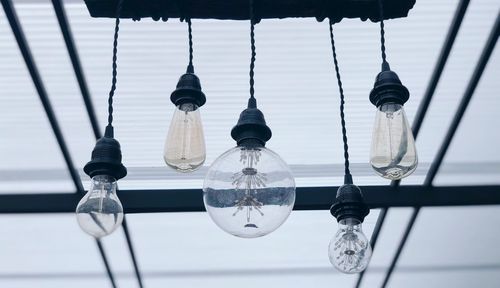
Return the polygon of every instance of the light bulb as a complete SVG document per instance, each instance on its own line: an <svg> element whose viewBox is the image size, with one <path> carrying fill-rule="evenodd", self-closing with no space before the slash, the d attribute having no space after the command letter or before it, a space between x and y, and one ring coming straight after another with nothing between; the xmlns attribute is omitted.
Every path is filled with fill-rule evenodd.
<svg viewBox="0 0 500 288"><path fill-rule="evenodd" d="M412 131L409 125L402 105L390 102L380 105L377 109L376 117L373 134L371 150L370 163L375 172L381 176L388 179L395 180L401 179L411 174L416 168L418 163L414 138Z"/></svg>
<svg viewBox="0 0 500 288"><path fill-rule="evenodd" d="M262 146L252 147L238 146L229 150L216 159L209 169L204 182L203 193L206 210L212 219L221 229L235 236L246 238L253 238L263 236L275 230L287 219L293 208L295 200L295 181L287 164L274 152Z"/></svg>
<svg viewBox="0 0 500 288"><path fill-rule="evenodd" d="M367 266L370 260L372 254L372 250L369 242L362 230L361 223L359 220L352 218L347 218L339 221L339 228L336 234L329 243L329 259L333 266L341 272L350 274L362 272Z"/></svg>
<svg viewBox="0 0 500 288"><path fill-rule="evenodd" d="M205 144L203 130L200 113L197 104L186 103L177 106L172 119L165 145L164 152L164 159L167 165L180 172L190 172L196 170L204 163L206 156Z"/></svg>
<svg viewBox="0 0 500 288"><path fill-rule="evenodd" d="M88 192L81 200L78 205L76 210L78 223L83 230L84 231L94 237L99 238L110 234L120 226L123 220L123 208L121 203L116 194L116 189L117 185L114 177L106 175L97 175L92 177L90 190Z"/></svg>

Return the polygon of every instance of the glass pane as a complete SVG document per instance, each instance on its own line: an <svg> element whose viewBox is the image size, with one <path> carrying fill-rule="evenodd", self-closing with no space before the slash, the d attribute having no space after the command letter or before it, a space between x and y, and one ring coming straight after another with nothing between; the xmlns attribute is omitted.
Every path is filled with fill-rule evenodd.
<svg viewBox="0 0 500 288"><path fill-rule="evenodd" d="M411 267L444 267L455 266L479 267L486 265L500 265L500 250L495 248L500 241L500 232L497 228L500 223L500 206L478 206L476 207L455 207L423 208L418 218L398 264L400 268Z"/></svg>
<svg viewBox="0 0 500 288"><path fill-rule="evenodd" d="M384 224L378 238L371 261L364 276L361 286L363 288L380 287L384 279L385 273L393 258L409 219L413 211L413 208L392 208L388 210Z"/></svg>
<svg viewBox="0 0 500 288"><path fill-rule="evenodd" d="M5 261L0 261L0 271L8 275L17 275L21 278L39 274L41 278L56 275L73 275L88 274L105 275L104 266L94 240L79 229L75 216L71 214L40 214L38 215L1 215L0 220L0 226L3 232L0 238L0 247L2 247L2 257Z"/></svg>
<svg viewBox="0 0 500 288"><path fill-rule="evenodd" d="M5 276L0 276L0 284L2 287L31 288L35 287L40 288L59 288L68 287L77 288L100 287L109 287L110 283L106 275L85 275L69 276L61 274L57 274L49 277L34 275L27 275L19 277Z"/></svg>
<svg viewBox="0 0 500 288"><path fill-rule="evenodd" d="M7 193L34 193L43 192L47 193L66 192L71 192L75 190L74 186L70 180L59 148L28 71L3 10L0 8L0 41L1 45L0 54L0 61L2 68L0 72L0 84L1 98L0 113L2 117L0 123L0 132L2 136L0 143L0 150L2 161L0 161L0 194Z"/></svg>
<svg viewBox="0 0 500 288"><path fill-rule="evenodd" d="M413 288L425 287L428 288L440 288L444 287L465 288L480 286L482 288L495 288L500 285L499 266L490 268L478 269L473 268L455 269L451 268L450 271L428 271L424 273L417 271L401 271L397 270L390 281L387 287L394 288L398 287Z"/></svg>
<svg viewBox="0 0 500 288"><path fill-rule="evenodd" d="M432 162L444 138L458 107L497 15L500 5L499 1L471 1L439 83L436 90L417 141L420 163ZM494 127L500 123L493 110L498 112L498 100L495 96L500 88L499 75L498 62L494 57L490 59L489 67L480 84L472 101L467 113L463 119L445 161L442 171L443 178L450 179L445 183L476 184L486 179L469 167L479 164L477 168L489 173L487 164L499 162L491 152L499 143L498 133L489 133L489 130L480 127ZM454 10L458 1L438 1L444 5L449 5L448 10ZM443 37L439 42L441 46L444 41ZM450 21L445 24L448 30ZM415 5L421 5L421 1ZM490 181L493 176L489 175Z"/></svg>
<svg viewBox="0 0 500 288"><path fill-rule="evenodd" d="M500 154L497 149L500 147L500 134L495 132L495 127L500 126L500 117L498 117L500 102L498 95L500 73L498 68L500 65L500 49L496 49L492 55L480 81L475 93L462 120L455 136L448 150L443 162L443 166L436 178L435 185L473 185L500 184Z"/></svg>
<svg viewBox="0 0 500 288"><path fill-rule="evenodd" d="M133 265L123 229L124 228L120 227L110 235L106 237L102 238L102 242L111 267L119 287L136 287L137 284L134 272ZM140 258L138 254L136 257Z"/></svg>
<svg viewBox="0 0 500 288"><path fill-rule="evenodd" d="M86 111L84 103L59 25L51 1L27 1L29 2L16 1L15 7L20 21L31 49L33 57L36 63L58 120L73 160L77 167L83 167L89 160L91 150L95 143L94 135L91 130L90 122ZM103 121L100 129L104 129L105 124Z"/></svg>
<svg viewBox="0 0 500 288"><path fill-rule="evenodd" d="M147 285L164 285L169 281L174 281L176 287L189 287L201 281L205 281L211 285L228 286L238 280L246 287L270 283L279 287L289 287L294 280L299 282L314 279L320 287L329 287L333 280L346 286L353 285L356 277L340 274L329 264L327 247L337 228L336 220L326 211L295 211L279 229L267 236L250 240L238 238L225 233L214 224L205 213L183 213L128 215L129 226L134 232L134 241L137 252L140 256L140 264L145 276ZM369 238L379 211L375 210L366 218L363 229ZM284 273L288 277L281 277Z"/></svg>

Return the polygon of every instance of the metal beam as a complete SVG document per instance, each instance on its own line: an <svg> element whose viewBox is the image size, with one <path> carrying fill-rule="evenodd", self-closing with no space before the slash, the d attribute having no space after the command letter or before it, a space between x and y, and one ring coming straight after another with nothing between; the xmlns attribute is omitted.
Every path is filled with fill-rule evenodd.
<svg viewBox="0 0 500 288"><path fill-rule="evenodd" d="M420 185L401 186L396 189L386 186L361 186L362 191L365 192L365 199L371 209L393 207L440 206L500 205L500 185L484 186L457 186L427 187ZM205 211L203 202L201 189L173 189L171 190L120 190L120 197L126 213L186 212L198 212ZM47 193L45 194L6 194L0 195L0 213L73 213L76 205L80 199L79 195L72 193ZM296 193L296 199L294 210L328 210L335 195L338 187L298 187Z"/></svg>
<svg viewBox="0 0 500 288"><path fill-rule="evenodd" d="M76 170L60 128L47 93L40 76L39 72L32 55L24 33L20 24L18 17L12 4L11 0L1 0L2 5L20 50L44 109L62 154L71 178L76 187L78 193L82 196L85 192L77 170ZM116 288L116 286L113 275L110 269L109 264L101 243L97 238L96 243L98 247L104 263L108 276L113 287ZM72 210L74 210L77 202L72 202ZM41 203L47 204L43 200Z"/></svg>
<svg viewBox="0 0 500 288"><path fill-rule="evenodd" d="M434 95L437 85L438 84L452 48L470 2L470 0L461 0L458 5L446 37L428 86L423 97L416 114L412 129L415 141L418 135L428 110L431 101ZM379 215L376 224L375 228L372 234L370 243L373 249L374 249L387 215L388 209L384 208ZM365 271L362 271L359 276L355 288L359 288L361 285ZM395 187L399 186L400 182L399 180L397 181L392 181L391 186Z"/></svg>
<svg viewBox="0 0 500 288"><path fill-rule="evenodd" d="M78 53L73 38L70 26L68 22L64 6L63 5L60 0L52 0L52 2L65 43L70 57L74 72L78 82L81 93L92 128L95 138L98 139L102 137L95 111L86 80L83 71ZM127 244L131 257L139 287L142 288L143 286L141 274L139 270L131 240L126 220L125 216L122 224Z"/></svg>
<svg viewBox="0 0 500 288"><path fill-rule="evenodd" d="M494 49L500 33L500 12L499 12L481 55L477 64L454 117L442 144L435 159L432 164L424 182L424 186L431 187L448 149L468 106L491 55ZM403 249L406 243L420 211L421 205L417 205L413 213L405 230L403 237L393 258L390 265L381 287L385 288L392 274Z"/></svg>

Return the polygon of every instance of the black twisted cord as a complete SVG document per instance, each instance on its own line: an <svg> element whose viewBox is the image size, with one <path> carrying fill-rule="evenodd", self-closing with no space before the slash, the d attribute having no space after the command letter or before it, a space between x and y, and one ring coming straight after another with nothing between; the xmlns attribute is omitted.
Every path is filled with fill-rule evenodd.
<svg viewBox="0 0 500 288"><path fill-rule="evenodd" d="M192 34L191 19L187 17L186 21L188 25L188 33L189 51L189 59L188 72L190 73L194 73L193 58L193 45Z"/></svg>
<svg viewBox="0 0 500 288"><path fill-rule="evenodd" d="M352 177L351 176L349 166L348 142L347 135L345 119L344 110L344 103L345 105L344 97L344 93L338 64L335 46L333 31L333 23L331 20L329 24L330 37L332 49L333 58L335 69L338 86L340 95L340 111L342 131L344 148L345 171L346 181L344 182L351 182L351 183L344 183L347 184L352 184Z"/></svg>
<svg viewBox="0 0 500 288"><path fill-rule="evenodd" d="M120 20L120 16L122 8L123 0L119 0L118 3L116 13L116 18L114 36L113 48L112 67L112 83L108 99L108 126L112 126L113 118L113 97L116 89L117 77L117 54L118 36Z"/></svg>
<svg viewBox="0 0 500 288"><path fill-rule="evenodd" d="M256 56L255 40L254 27L254 7L253 2L254 1L250 0L250 29L251 51L251 55L250 70L249 74L250 78L249 84L250 82L250 98L254 100L254 72Z"/></svg>
<svg viewBox="0 0 500 288"><path fill-rule="evenodd" d="M378 0L379 7L380 25L380 34L381 40L380 38L381 46L382 67L382 71L390 70L389 65L389 64L386 59L385 35L384 24L384 15L383 0Z"/></svg>

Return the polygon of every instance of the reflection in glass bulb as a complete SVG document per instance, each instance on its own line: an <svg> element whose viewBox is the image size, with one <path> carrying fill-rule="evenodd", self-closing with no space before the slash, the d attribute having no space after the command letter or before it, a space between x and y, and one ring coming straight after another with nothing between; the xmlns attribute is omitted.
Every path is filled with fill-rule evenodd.
<svg viewBox="0 0 500 288"><path fill-rule="evenodd" d="M350 274L362 272L367 266L371 258L372 250L368 240L362 230L360 221L352 218L347 218L339 222L339 229L330 242L329 247L329 258L332 265L341 272Z"/></svg>
<svg viewBox="0 0 500 288"><path fill-rule="evenodd" d="M372 167L376 173L385 178L393 180L401 179L411 174L416 168L418 163L414 138L410 128L402 105L393 103L385 103L378 107L376 117L373 133L370 161Z"/></svg>
<svg viewBox="0 0 500 288"><path fill-rule="evenodd" d="M80 200L76 210L78 222L83 231L97 238L99 238L110 234L120 226L123 220L123 207L116 194L116 189L117 185L114 177L106 175L98 175L91 178L91 187L87 194Z"/></svg>
<svg viewBox="0 0 500 288"><path fill-rule="evenodd" d="M295 200L295 181L286 163L275 153L264 147L257 147L247 148L238 146L226 152L216 159L207 172L203 187L205 207L212 219L221 229L235 236L246 238L253 238L263 236L277 229L288 217L293 208Z"/></svg>
<svg viewBox="0 0 500 288"><path fill-rule="evenodd" d="M167 165L180 172L190 172L195 170L201 166L204 162L206 157L205 143L200 113L197 105L189 103L178 105L174 113L170 126L164 150L164 159Z"/></svg>

